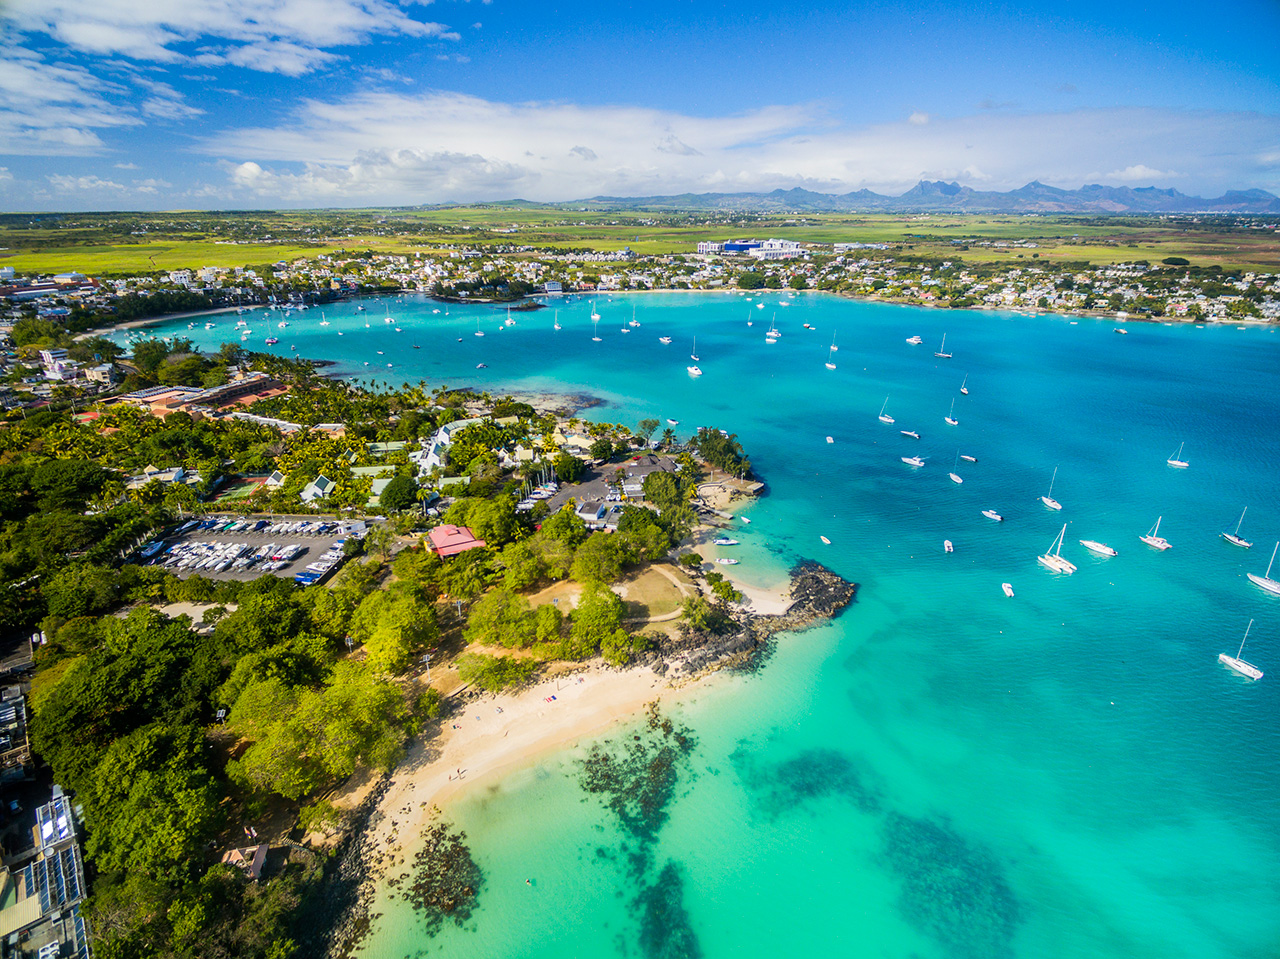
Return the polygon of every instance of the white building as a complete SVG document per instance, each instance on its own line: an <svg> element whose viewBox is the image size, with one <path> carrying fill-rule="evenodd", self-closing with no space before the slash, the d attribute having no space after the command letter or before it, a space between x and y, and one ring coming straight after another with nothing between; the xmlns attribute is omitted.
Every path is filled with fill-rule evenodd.
<svg viewBox="0 0 1280 959"><path fill-rule="evenodd" d="M779 239L768 239L758 247L748 251L748 255L754 258L766 260L779 260L792 258L802 255L803 251L799 243L795 241Z"/></svg>
<svg viewBox="0 0 1280 959"><path fill-rule="evenodd" d="M700 254L709 254L722 253L724 246L723 242L718 243L709 241L700 241L697 246L697 252Z"/></svg>

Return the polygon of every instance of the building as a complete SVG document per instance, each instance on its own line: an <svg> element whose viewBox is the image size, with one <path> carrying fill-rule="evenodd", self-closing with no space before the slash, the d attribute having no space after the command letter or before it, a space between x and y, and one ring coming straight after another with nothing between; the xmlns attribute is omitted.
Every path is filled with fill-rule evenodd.
<svg viewBox="0 0 1280 959"><path fill-rule="evenodd" d="M771 260L789 259L804 254L799 242L789 240L777 239L769 239L747 251L748 255L756 259Z"/></svg>
<svg viewBox="0 0 1280 959"><path fill-rule="evenodd" d="M750 240L727 241L722 245L723 253L747 253L754 249L759 248L763 243L758 240L754 239Z"/></svg>
<svg viewBox="0 0 1280 959"><path fill-rule="evenodd" d="M263 843L254 846L237 848L230 850L223 855L221 862L225 864L241 870L249 880L255 881L260 878L265 865L269 846Z"/></svg>
<svg viewBox="0 0 1280 959"><path fill-rule="evenodd" d="M0 867L0 958L90 959L88 928L78 910L86 895L83 862L76 834L74 811L59 787L54 785L52 801L36 810L36 823L32 831L34 845L15 857L6 857L6 865Z"/></svg>
<svg viewBox="0 0 1280 959"><path fill-rule="evenodd" d="M697 245L697 252L700 254L716 254L724 251L725 244L709 241L700 241Z"/></svg>
<svg viewBox="0 0 1280 959"><path fill-rule="evenodd" d="M432 547L442 559L477 548L485 547L486 543L482 540L477 539L469 528L446 524L433 528L428 534Z"/></svg>
<svg viewBox="0 0 1280 959"><path fill-rule="evenodd" d="M337 484L320 474L314 481L307 484L300 493L301 500L306 503L310 503L328 496L333 490Z"/></svg>
<svg viewBox="0 0 1280 959"><path fill-rule="evenodd" d="M28 734L25 700L18 685L4 687L0 694L0 784L24 780L29 776L32 763Z"/></svg>

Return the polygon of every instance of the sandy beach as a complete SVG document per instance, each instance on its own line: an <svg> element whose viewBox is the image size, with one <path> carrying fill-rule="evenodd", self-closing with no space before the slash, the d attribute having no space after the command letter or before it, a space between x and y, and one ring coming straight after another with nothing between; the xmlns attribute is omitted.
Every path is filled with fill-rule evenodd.
<svg viewBox="0 0 1280 959"><path fill-rule="evenodd" d="M411 842L421 833L435 806L442 806L456 795L532 762L552 750L600 732L617 721L638 714L646 704L675 691L647 666L618 670L595 665L577 673L547 680L518 692L484 697L461 708L444 722L440 736L428 740L419 738L395 772L368 834L372 847L387 855L399 854L399 836L403 835ZM379 869L367 878L377 883Z"/></svg>

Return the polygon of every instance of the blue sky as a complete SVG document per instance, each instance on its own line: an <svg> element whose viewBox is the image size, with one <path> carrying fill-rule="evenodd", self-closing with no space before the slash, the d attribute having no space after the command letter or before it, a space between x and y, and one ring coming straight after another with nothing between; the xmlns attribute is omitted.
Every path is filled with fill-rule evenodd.
<svg viewBox="0 0 1280 959"><path fill-rule="evenodd" d="M792 2L774 5L671 0L650 3L338 0L0 0L0 208L7 210L186 209L394 205L523 197L536 200L801 187L826 192L903 192L921 178L956 180L979 189L1009 190L1034 179L1069 189L1088 183L1168 187L1212 197L1230 188L1280 189L1280 75L1273 47L1280 32L1280 2L990 4Z"/></svg>

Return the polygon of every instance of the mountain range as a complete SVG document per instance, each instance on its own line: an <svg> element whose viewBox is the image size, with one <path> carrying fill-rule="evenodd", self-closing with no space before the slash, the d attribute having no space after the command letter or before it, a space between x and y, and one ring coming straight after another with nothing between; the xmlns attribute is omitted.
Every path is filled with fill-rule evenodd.
<svg viewBox="0 0 1280 959"><path fill-rule="evenodd" d="M1127 214L1134 213L1197 213L1280 214L1280 197L1261 189L1228 191L1216 200L1187 195L1176 190L1151 187L1116 187L1092 184L1070 191L1034 181L1009 192L981 191L955 183L921 180L917 185L898 197L879 194L865 189L844 194L825 194L802 189L776 190L766 193L712 193L638 197L603 196L548 206L617 209L659 209L688 211L867 212L926 212L1058 213Z"/></svg>

